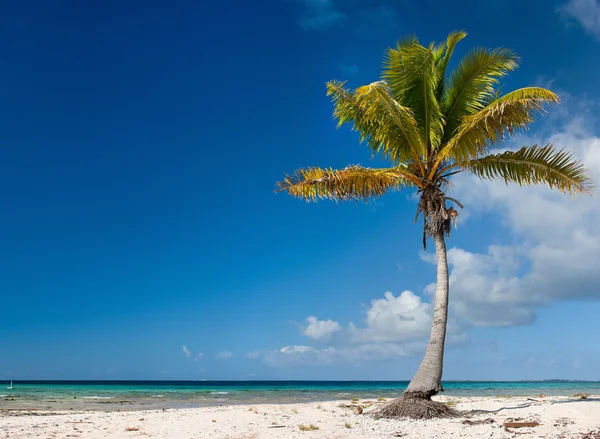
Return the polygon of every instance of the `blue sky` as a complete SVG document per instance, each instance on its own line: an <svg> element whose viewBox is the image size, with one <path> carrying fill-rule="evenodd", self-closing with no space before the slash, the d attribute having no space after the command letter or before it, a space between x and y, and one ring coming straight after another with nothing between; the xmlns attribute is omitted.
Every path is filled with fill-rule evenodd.
<svg viewBox="0 0 600 439"><path fill-rule="evenodd" d="M0 286L3 313L0 322L0 378L17 379L409 379L420 361L431 312L432 255L421 252L419 227L412 225L415 205L413 193L392 193L371 204L304 203L273 191L277 179L301 166L373 165L367 150L349 129L336 129L325 87L327 79L345 79L355 87L378 79L383 51L403 35L415 33L424 42L443 39L450 30L465 29L469 34L456 51L457 58L473 46L510 46L522 56L521 68L508 79L506 89L540 83L560 92L563 101L524 136L506 147L550 141L573 150L600 177L600 132L597 117L600 98L600 5L597 0L457 1L267 0L260 2L23 2L1 6L1 147ZM540 188L521 190L464 176L456 180L455 196L468 205L448 245L451 268L451 320L445 379L598 379L600 275L595 262L600 258L600 204L597 197L572 199Z"/></svg>

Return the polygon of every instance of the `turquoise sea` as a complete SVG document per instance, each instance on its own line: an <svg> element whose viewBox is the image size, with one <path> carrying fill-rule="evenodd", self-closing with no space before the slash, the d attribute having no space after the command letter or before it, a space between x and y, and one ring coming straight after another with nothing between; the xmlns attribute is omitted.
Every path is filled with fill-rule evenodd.
<svg viewBox="0 0 600 439"><path fill-rule="evenodd" d="M11 390L8 382L0 387L0 409L24 409L77 410L81 409L104 410L127 410L145 408L176 408L239 404L280 403L308 402L330 400L348 400L354 398L396 397L407 387L408 381L195 381L15 381ZM566 396L579 392L600 395L600 382L566 381L501 382L449 381L444 383L445 396L530 396L542 394Z"/></svg>

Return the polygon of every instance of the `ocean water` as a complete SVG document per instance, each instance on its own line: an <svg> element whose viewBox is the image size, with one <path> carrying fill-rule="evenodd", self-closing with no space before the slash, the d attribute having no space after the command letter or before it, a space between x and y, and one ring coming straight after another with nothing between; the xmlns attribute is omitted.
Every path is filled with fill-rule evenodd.
<svg viewBox="0 0 600 439"><path fill-rule="evenodd" d="M399 396L408 384L406 381L186 381L14 381L12 389L8 389L8 384L0 386L0 409L77 410L122 410L195 407L237 404L288 403L333 400L349 400L356 397L363 399L381 397L390 398ZM453 396L531 396L540 394L565 396L583 392L595 395L600 395L600 382L565 381L499 382L450 381L444 383L444 395Z"/></svg>

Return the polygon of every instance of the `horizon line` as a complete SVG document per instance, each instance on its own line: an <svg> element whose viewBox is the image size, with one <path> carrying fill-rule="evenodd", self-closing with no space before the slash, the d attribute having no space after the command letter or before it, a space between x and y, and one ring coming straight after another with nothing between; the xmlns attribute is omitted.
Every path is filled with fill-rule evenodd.
<svg viewBox="0 0 600 439"><path fill-rule="evenodd" d="M299 379L252 379L248 380L244 379L26 379L22 380L18 379L4 380L9 381L25 383L32 382L112 382L116 383L123 382L250 382L326 382L353 383L368 382L375 383L379 382L386 383L407 383L411 380L329 380L317 379L313 380ZM541 379L501 380L478 380L466 379L464 380L456 379L450 380L442 380L443 383L469 382L476 383L513 383L534 382L538 383L545 382L577 382L600 383L600 380L566 379Z"/></svg>

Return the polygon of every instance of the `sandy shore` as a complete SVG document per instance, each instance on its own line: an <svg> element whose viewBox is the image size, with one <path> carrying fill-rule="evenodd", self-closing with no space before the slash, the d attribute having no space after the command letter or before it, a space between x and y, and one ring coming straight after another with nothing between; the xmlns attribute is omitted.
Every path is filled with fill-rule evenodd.
<svg viewBox="0 0 600 439"><path fill-rule="evenodd" d="M483 411L464 418L445 420L422 421L374 419L367 413L382 402L359 401L365 408L365 414L359 415L354 414L351 401L276 405L240 405L202 408L120 412L80 412L58 413L0 410L0 438L14 439L21 438L132 438L144 437L181 439L202 438L220 439L307 438L349 439L355 438L471 438L557 438L600 439L600 397L591 397L585 400L566 397L550 397L530 399L522 397L502 398L463 398L439 397L440 401L448 403L460 411L471 412L475 410ZM534 427L507 428L504 424L511 421L540 423ZM598 435L584 436L590 432L598 432Z"/></svg>

